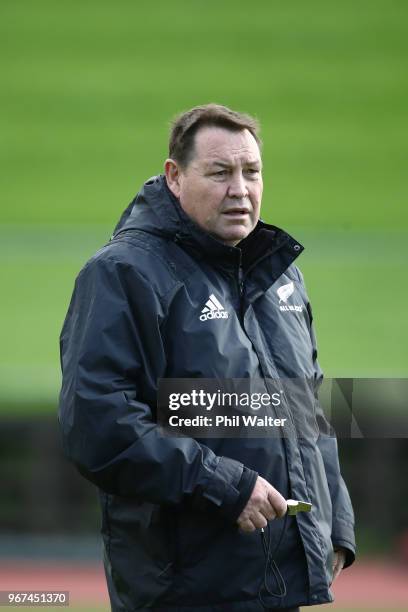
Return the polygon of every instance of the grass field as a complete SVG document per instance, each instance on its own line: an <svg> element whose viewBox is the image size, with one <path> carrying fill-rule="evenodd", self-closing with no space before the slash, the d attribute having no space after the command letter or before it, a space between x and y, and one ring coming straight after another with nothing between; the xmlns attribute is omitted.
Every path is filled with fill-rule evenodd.
<svg viewBox="0 0 408 612"><path fill-rule="evenodd" d="M408 223L406 170L408 119L408 35L408 4L402 0L345 0L341 3L261 0L255 4L209 0L205 5L185 0L148 4L122 0L119 8L108 0L56 4L48 0L3 1L0 24L1 83L0 156L3 176L0 187L0 282L2 287L0 333L5 348L0 357L0 410L53 409L59 384L57 339L77 271L94 250L106 241L122 210L146 178L161 171L166 152L168 121L176 113L197 103L215 101L256 114L262 121L265 169L264 218L292 232L307 248L300 259L314 307L322 365L329 376L406 376L408 372L408 330L403 312L408 298L406 278Z"/></svg>
<svg viewBox="0 0 408 612"><path fill-rule="evenodd" d="M406 264L404 260L404 242L408 237L397 233L381 234L382 245L389 253L385 261L377 246L381 235L356 232L331 232L323 235L300 228L295 234L308 248L299 260L305 275L314 310L322 364L328 376L394 377L407 375L408 369L407 357L408 329L402 319L404 306L408 300L408 285L399 281L406 275ZM75 276L86 259L109 235L108 228L90 229L78 228L74 230L58 227L52 236L43 228L22 228L14 234L0 232L0 283L8 288L2 300L2 338L8 348L1 356L1 400L3 410L26 411L29 405L36 410L50 410L55 402L60 379L58 359L58 336L68 303ZM381 290L381 279L387 279L386 285L398 286L398 300L390 302L388 289Z"/></svg>

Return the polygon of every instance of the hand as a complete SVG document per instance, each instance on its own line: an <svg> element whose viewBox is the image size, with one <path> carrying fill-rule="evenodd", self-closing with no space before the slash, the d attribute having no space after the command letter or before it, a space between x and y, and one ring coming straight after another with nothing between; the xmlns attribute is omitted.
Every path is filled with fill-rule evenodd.
<svg viewBox="0 0 408 612"><path fill-rule="evenodd" d="M333 565L333 574L332 583L334 582L340 573L344 566L346 559L346 553L344 549L342 548L337 548L334 550Z"/></svg>
<svg viewBox="0 0 408 612"><path fill-rule="evenodd" d="M285 498L266 480L258 476L250 498L237 520L238 526L242 531L250 533L257 529L266 527L267 521L275 518L284 516L287 510L287 504Z"/></svg>

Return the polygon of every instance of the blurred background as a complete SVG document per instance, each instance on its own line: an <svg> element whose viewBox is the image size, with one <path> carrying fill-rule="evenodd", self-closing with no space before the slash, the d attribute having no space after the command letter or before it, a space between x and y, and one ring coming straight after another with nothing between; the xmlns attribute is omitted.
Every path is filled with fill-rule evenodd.
<svg viewBox="0 0 408 612"><path fill-rule="evenodd" d="M86 609L108 610L100 562L99 525L96 490L78 476L61 455L56 416L60 379L58 338L77 273L93 252L107 241L121 213L147 178L161 172L166 155L169 123L175 114L201 103L217 102L254 115L261 121L264 146L264 219L286 229L306 247L298 263L305 275L315 317L322 367L328 377L404 378L408 377L407 262L408 4L403 0L282 1L181 0L148 2L87 0L57 3L45 0L3 0L0 9L0 157L1 161L0 206L1 353L0 358L0 589L61 588L71 591L71 602ZM403 579L408 569L408 514L404 501L408 496L408 444L406 438L339 440L341 462L356 510L359 560L336 584L337 607L408 608L408 592Z"/></svg>

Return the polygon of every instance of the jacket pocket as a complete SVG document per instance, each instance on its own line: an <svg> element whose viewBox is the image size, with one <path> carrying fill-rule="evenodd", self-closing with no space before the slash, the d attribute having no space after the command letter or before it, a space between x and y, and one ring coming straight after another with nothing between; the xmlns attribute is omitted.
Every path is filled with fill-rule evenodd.
<svg viewBox="0 0 408 612"><path fill-rule="evenodd" d="M133 500L111 496L110 502L105 509L105 524L109 525L109 529L105 531L104 536L106 553L110 566L113 584L120 600L132 610L136 606L147 606L162 600L165 595L172 587L174 577L175 553L173 542L173 530L169 529L169 522L164 508L154 504L142 503Z"/></svg>

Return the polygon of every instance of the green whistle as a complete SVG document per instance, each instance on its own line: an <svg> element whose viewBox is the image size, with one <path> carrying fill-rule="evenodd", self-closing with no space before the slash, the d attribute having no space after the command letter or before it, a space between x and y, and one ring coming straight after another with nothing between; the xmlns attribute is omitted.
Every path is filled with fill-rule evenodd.
<svg viewBox="0 0 408 612"><path fill-rule="evenodd" d="M289 499L287 501L287 514L293 516L300 512L310 512L312 507L312 504L308 502L301 501L297 500Z"/></svg>

